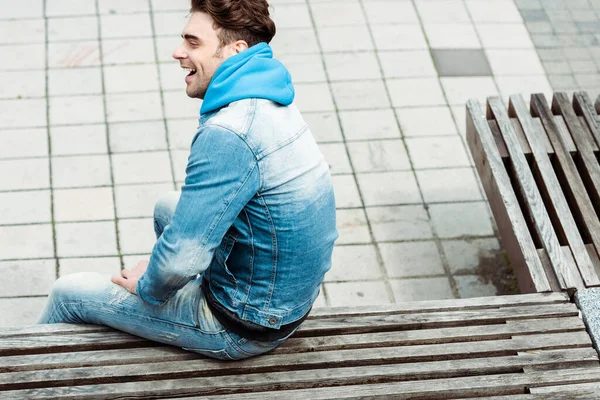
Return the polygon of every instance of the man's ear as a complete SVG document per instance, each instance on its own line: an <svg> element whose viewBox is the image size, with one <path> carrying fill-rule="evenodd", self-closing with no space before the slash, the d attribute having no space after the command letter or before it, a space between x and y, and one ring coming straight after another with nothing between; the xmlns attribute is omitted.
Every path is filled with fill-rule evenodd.
<svg viewBox="0 0 600 400"><path fill-rule="evenodd" d="M237 54L249 48L249 47L246 41L242 40L239 40L235 42L233 47L235 54Z"/></svg>

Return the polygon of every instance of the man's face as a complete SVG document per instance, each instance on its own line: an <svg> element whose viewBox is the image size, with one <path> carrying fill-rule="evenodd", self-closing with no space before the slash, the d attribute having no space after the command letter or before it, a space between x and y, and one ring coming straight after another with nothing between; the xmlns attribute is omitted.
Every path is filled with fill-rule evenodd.
<svg viewBox="0 0 600 400"><path fill-rule="evenodd" d="M218 30L213 29L214 21L210 15L202 12L193 12L189 20L182 33L183 43L173 54L173 58L180 61L180 66L190 73L184 78L187 85L186 92L189 97L203 99L206 93L209 84L216 70L225 59L236 53L234 45L229 45L219 48Z"/></svg>

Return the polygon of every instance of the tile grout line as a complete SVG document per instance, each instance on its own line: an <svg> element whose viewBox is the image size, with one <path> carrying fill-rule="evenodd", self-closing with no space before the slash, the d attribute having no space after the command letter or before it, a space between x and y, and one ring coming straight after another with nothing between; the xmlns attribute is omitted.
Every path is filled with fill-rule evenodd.
<svg viewBox="0 0 600 400"><path fill-rule="evenodd" d="M52 231L53 249L55 265L55 279L58 279L60 275L60 264L58 256L57 240L56 225L54 207L54 194L52 160L52 150L50 116L50 101L49 86L48 47L48 18L46 17L47 5L47 0L43 0L43 13L45 41L45 83L46 105L46 127L48 146L48 165L50 200L50 220Z"/></svg>
<svg viewBox="0 0 600 400"><path fill-rule="evenodd" d="M104 119L106 140L108 161L109 161L110 184L112 195L116 245L117 255L119 259L122 270L124 267L123 256L121 252L120 235L118 221L116 195L112 154L110 143L110 134L108 117L107 96L105 82L105 77L103 53L103 45L101 25L101 17L99 11L99 0L95 0L96 16L97 20L98 38L99 54L100 62L99 66L101 79L102 97L104 112Z"/></svg>
<svg viewBox="0 0 600 400"><path fill-rule="evenodd" d="M330 79L329 74L325 60L325 56L321 42L318 26L314 18L312 8L312 4L309 0L305 0L310 18L311 22L311 27L314 31L321 61L326 79L326 83L331 97L337 122L340 128L340 132L342 137L342 141L352 172L353 179L356 186L359 198L362 206L361 209L365 218L371 242L375 250L376 259L381 272L381 276L387 293L388 300L392 303L396 303L396 297L391 286L390 278L387 273L380 247L374 235L372 225L366 211L366 207L363 194L360 188L356 171L348 148L343 126L334 93L332 89L332 82ZM330 304L329 299L326 298L328 306ZM323 287L327 286L324 283Z"/></svg>
<svg viewBox="0 0 600 400"><path fill-rule="evenodd" d="M149 12L148 12L150 20L152 38L155 60L154 64L157 72L159 91L163 115L162 119L165 131L165 137L171 170L172 183L174 191L177 187L175 172L175 167L173 159L172 150L170 145L169 130L165 106L164 95L161 72L159 66L159 61L158 48L156 42L156 33L154 17L154 12L151 0L148 0Z"/></svg>

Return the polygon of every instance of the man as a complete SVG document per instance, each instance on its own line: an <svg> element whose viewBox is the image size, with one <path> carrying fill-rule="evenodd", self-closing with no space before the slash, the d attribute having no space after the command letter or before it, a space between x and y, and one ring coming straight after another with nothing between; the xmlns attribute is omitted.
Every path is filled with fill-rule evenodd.
<svg viewBox="0 0 600 400"><path fill-rule="evenodd" d="M110 277L92 273L82 273L61 277L55 284L39 323L70 322L104 324L142 337L177 346L219 359L240 359L263 353L276 347L295 331L308 314L317 296L325 272L330 268L333 245L336 238L334 197L328 168L307 126L293 104L294 91L288 71L274 58L268 44L276 32L265 0L191 0L191 15L182 35L183 43L172 55L188 73L185 79L187 96L202 98L199 129L192 141L184 185L180 193L170 194L159 201L155 207L154 224L157 240L149 261L140 261L135 268L122 270L122 276Z"/></svg>

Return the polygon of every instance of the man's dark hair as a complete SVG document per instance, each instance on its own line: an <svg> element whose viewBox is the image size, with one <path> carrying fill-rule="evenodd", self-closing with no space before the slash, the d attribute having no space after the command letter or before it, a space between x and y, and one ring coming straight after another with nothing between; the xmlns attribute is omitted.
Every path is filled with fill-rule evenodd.
<svg viewBox="0 0 600 400"><path fill-rule="evenodd" d="M269 43L275 34L276 30L275 24L270 16L267 0L191 0L191 12L203 12L209 14L215 22L215 29L220 28L218 35L220 42L220 47L224 46L238 40L244 40L250 47L261 42Z"/></svg>

